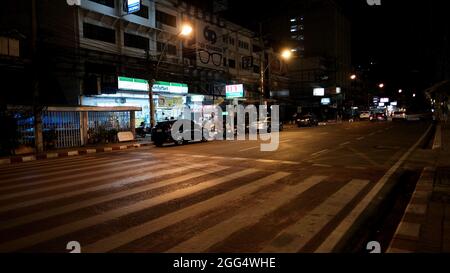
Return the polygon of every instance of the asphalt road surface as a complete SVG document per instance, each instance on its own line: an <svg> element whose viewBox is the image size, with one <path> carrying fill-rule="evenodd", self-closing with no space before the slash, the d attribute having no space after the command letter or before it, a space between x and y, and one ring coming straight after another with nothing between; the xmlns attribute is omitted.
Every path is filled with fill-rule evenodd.
<svg viewBox="0 0 450 273"><path fill-rule="evenodd" d="M301 252L333 252L348 239L350 231L367 228L359 219L363 216L370 217L372 203L379 198L389 179L407 160L431 127L426 122L382 123L360 122L290 130L281 133L279 150L272 152L261 152L259 141L219 141L159 148L154 147L17 164L0 167L0 252L68 252L66 246L69 241L79 241L82 252Z"/></svg>

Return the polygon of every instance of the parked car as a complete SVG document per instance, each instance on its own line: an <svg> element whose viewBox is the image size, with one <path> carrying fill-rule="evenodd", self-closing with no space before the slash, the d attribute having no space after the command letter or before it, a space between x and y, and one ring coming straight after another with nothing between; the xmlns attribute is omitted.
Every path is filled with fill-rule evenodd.
<svg viewBox="0 0 450 273"><path fill-rule="evenodd" d="M301 115L297 120L297 126L300 127L309 127L318 126L319 122L317 118L314 114L309 114L305 115Z"/></svg>
<svg viewBox="0 0 450 273"><path fill-rule="evenodd" d="M359 116L359 119L362 120L369 120L371 116L371 115L370 111L362 111Z"/></svg>
<svg viewBox="0 0 450 273"><path fill-rule="evenodd" d="M404 112L396 111L398 112L394 112L392 116L392 120L394 121L398 120L399 121L403 121L407 120L407 116L405 112Z"/></svg>
<svg viewBox="0 0 450 273"><path fill-rule="evenodd" d="M373 113L370 118L371 121L387 121L387 115L384 113Z"/></svg>
<svg viewBox="0 0 450 273"><path fill-rule="evenodd" d="M203 127L190 120L179 120L185 123L191 123L190 131L185 131L184 126L181 126L179 132L184 134L188 133L190 137L186 139L181 136L174 140L172 133L172 128L177 121L178 120L172 120L170 121L159 122L152 130L151 136L155 146L160 147L167 143L172 143L176 145L182 145L195 140L203 142L207 141L208 137L208 133L203 129ZM188 128L185 130L189 130Z"/></svg>
<svg viewBox="0 0 450 273"><path fill-rule="evenodd" d="M268 117L263 120L261 120L252 124L248 126L247 127L247 133L249 132L249 128L252 128L257 130L258 133L260 129L261 130L267 130L268 134L272 132L272 124L271 117ZM279 130L280 132L283 131L283 123L281 122L279 122Z"/></svg>

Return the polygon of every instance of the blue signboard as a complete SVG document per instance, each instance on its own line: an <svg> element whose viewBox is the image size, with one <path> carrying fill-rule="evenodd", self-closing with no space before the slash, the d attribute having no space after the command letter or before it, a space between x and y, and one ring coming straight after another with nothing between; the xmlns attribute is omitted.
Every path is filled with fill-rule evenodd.
<svg viewBox="0 0 450 273"><path fill-rule="evenodd" d="M139 11L141 6L140 1L141 0L127 0L127 3L128 13L134 13Z"/></svg>

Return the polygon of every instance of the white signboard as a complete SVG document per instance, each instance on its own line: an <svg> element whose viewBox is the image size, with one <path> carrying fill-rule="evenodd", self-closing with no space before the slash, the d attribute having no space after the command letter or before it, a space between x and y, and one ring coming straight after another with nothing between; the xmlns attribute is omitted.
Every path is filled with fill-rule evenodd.
<svg viewBox="0 0 450 273"><path fill-rule="evenodd" d="M155 82L152 89L153 92L167 93L174 94L179 94L184 95L188 93L188 85L186 84L177 83L165 82Z"/></svg>
<svg viewBox="0 0 450 273"><path fill-rule="evenodd" d="M218 26L204 22L200 20L196 20L196 40L197 44L196 48L197 52L197 65L201 67L223 70L224 47L223 38L223 29Z"/></svg>
<svg viewBox="0 0 450 273"><path fill-rule="evenodd" d="M390 99L388 98L381 98L380 101L382 103L389 103Z"/></svg>
<svg viewBox="0 0 450 273"><path fill-rule="evenodd" d="M243 84L240 84L236 85L227 85L226 88L226 98L240 98L244 97L244 89Z"/></svg>
<svg viewBox="0 0 450 273"><path fill-rule="evenodd" d="M118 77L118 89L123 90L143 91L144 91L148 92L149 88L148 81L141 79L130 78L124 77Z"/></svg>
<svg viewBox="0 0 450 273"><path fill-rule="evenodd" d="M128 13L134 13L139 11L141 7L140 6L140 0L127 0L127 3Z"/></svg>
<svg viewBox="0 0 450 273"><path fill-rule="evenodd" d="M314 88L313 93L314 96L324 96L325 94L325 89L323 88Z"/></svg>

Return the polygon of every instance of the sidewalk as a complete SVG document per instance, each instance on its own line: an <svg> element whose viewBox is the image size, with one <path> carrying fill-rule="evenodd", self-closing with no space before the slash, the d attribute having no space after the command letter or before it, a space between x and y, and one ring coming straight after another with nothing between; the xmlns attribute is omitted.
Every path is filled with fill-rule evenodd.
<svg viewBox="0 0 450 273"><path fill-rule="evenodd" d="M108 152L120 150L124 150L138 148L152 145L151 139L145 138L147 139L140 139L130 142L107 144L93 145L82 147L73 148L65 149L60 149L47 151L41 154L29 154L6 157L0 157L0 165L19 163L34 161L39 160L66 157L82 155Z"/></svg>
<svg viewBox="0 0 450 273"><path fill-rule="evenodd" d="M436 154L436 162L434 166L425 167L409 205L395 235L388 252L393 253L406 253L410 252L429 253L450 253L450 124L437 125L437 130L433 145L433 149Z"/></svg>

